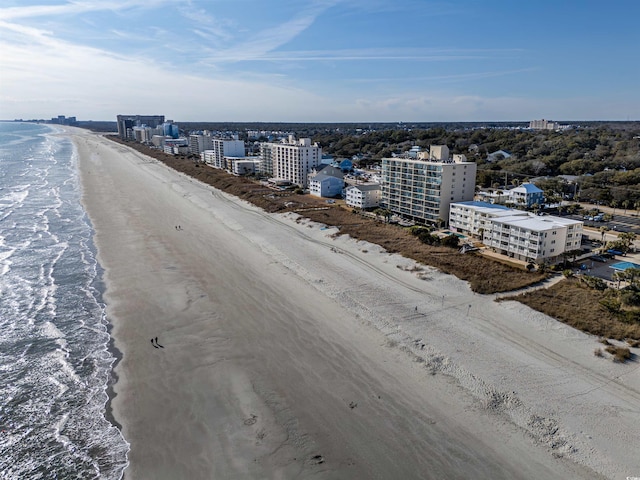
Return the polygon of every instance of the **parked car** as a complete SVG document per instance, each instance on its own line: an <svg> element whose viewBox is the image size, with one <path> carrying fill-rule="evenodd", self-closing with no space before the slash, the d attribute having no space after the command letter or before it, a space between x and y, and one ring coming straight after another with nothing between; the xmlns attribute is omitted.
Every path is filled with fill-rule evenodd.
<svg viewBox="0 0 640 480"><path fill-rule="evenodd" d="M604 257L600 255L594 255L588 258L594 261L606 263L607 261L608 260Z"/></svg>

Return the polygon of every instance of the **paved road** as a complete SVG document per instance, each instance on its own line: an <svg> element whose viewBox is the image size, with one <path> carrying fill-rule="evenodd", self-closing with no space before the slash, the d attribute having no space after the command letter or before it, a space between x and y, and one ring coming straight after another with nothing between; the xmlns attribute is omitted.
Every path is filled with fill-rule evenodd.
<svg viewBox="0 0 640 480"><path fill-rule="evenodd" d="M570 218L576 219L584 221L586 226L597 228L602 226L606 226L612 230L615 230L621 232L632 232L640 235L640 217L636 211L632 210L627 210L620 208L613 208L584 203L582 203L583 208L587 211L591 209L597 209L601 212L613 215L613 220L606 222L592 222L594 221L583 220L583 215L566 215Z"/></svg>

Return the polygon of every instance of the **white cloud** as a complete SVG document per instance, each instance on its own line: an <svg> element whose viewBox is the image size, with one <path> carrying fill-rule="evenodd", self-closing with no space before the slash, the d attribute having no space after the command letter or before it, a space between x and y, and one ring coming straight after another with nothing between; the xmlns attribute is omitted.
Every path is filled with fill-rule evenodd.
<svg viewBox="0 0 640 480"><path fill-rule="evenodd" d="M167 2L170 0L110 0L108 1L75 1L57 5L35 5L31 6L2 8L0 10L0 20L11 20L79 14L83 13L108 10L109 11L114 11L130 9L141 7L150 8Z"/></svg>
<svg viewBox="0 0 640 480"><path fill-rule="evenodd" d="M319 16L336 2L331 1L317 2L311 3L307 8L295 14L292 18L273 27L267 28L253 35L249 35L247 39L232 47L220 50L216 52L212 52L208 60L219 61L224 60L229 61L252 60L260 59L270 52L286 44L295 38L312 25Z"/></svg>
<svg viewBox="0 0 640 480"><path fill-rule="evenodd" d="M0 67L3 71L0 103L3 114L7 118L57 115L62 112L86 119L109 119L123 111L155 111L161 109L173 117L203 120L215 118L257 118L257 111L265 112L262 119L283 117L291 105L323 104L315 95L293 88L283 88L255 81L214 79L192 76L162 66L148 60L115 55L98 49L76 45L51 38L43 31L14 26L12 32L28 36L31 41L22 43L0 41L0 48L3 54L0 60Z"/></svg>

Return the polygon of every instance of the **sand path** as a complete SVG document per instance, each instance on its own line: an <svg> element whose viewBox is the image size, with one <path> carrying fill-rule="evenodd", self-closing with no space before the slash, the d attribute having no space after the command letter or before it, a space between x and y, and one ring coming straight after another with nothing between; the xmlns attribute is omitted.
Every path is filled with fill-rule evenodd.
<svg viewBox="0 0 640 480"><path fill-rule="evenodd" d="M232 478L475 478L618 478L640 474L640 381L637 364L620 365L592 356L595 340L518 304L472 294L464 282L430 269L414 270L412 262L346 238L330 236L333 231L288 215L270 215L170 170L158 162L92 134L70 128L79 153L84 202L95 227L99 259L105 270L107 309L117 347L122 353L112 410L132 448L126 479ZM155 348L150 340L156 337L163 348Z"/></svg>

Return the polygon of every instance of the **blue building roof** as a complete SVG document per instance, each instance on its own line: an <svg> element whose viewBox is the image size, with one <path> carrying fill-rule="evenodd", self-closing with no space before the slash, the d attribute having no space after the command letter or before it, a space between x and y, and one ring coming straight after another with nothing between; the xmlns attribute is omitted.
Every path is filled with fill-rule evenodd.
<svg viewBox="0 0 640 480"><path fill-rule="evenodd" d="M464 201L462 202L454 202L454 203L468 206L488 208L492 208L505 210L509 210L509 208L503 205L493 204L488 202L478 201Z"/></svg>
<svg viewBox="0 0 640 480"><path fill-rule="evenodd" d="M544 191L531 183L524 183L517 187L515 188L523 188L525 189L527 193L541 193Z"/></svg>
<svg viewBox="0 0 640 480"><path fill-rule="evenodd" d="M347 172L353 169L353 163L351 160L347 159L344 160L339 163L339 167L343 172Z"/></svg>
<svg viewBox="0 0 640 480"><path fill-rule="evenodd" d="M316 181L320 182L328 180L332 182L337 181L335 182L340 182L342 185L344 182L342 178L341 178L330 175L326 175L322 173L320 173L309 179L311 180L309 181Z"/></svg>

